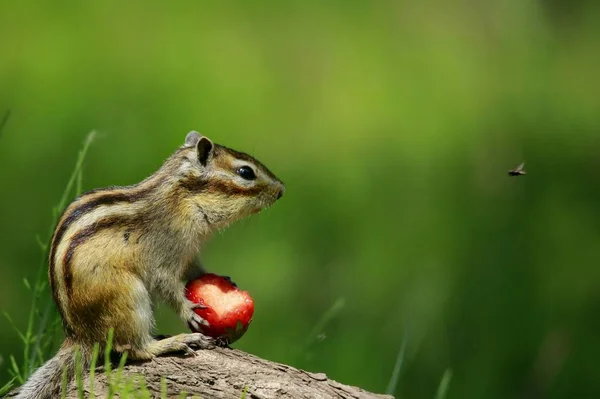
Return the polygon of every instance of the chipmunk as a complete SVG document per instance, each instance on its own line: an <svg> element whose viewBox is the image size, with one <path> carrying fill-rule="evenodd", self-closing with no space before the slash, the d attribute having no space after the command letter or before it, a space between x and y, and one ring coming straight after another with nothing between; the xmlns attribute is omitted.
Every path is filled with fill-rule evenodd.
<svg viewBox="0 0 600 399"><path fill-rule="evenodd" d="M30 399L58 397L64 367L70 378L74 372L74 358L76 347L80 349L85 366L89 363L94 344L98 341L102 354L110 327L114 329L113 348L127 350L129 359L144 360L180 350L194 355L190 345L206 348L212 347L215 341L199 333L186 333L158 340L151 335L154 326L153 305L155 299L163 300L180 315L182 319L197 330L200 324L209 324L193 311L198 307L185 297L184 282L200 276L206 272L196 257L203 243L215 231L274 204L284 193L285 185L260 162L248 155L217 144L196 132L190 132L185 139L185 144L166 160L157 172L136 185L92 190L75 199L66 209L60 218L52 239L49 257L49 278L53 297L62 318L65 340L57 354L37 370L21 389L17 398Z"/></svg>

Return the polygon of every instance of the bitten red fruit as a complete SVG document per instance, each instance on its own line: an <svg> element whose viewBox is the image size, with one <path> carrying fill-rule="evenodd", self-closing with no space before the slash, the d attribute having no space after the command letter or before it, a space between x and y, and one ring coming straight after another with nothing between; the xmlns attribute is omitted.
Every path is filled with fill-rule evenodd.
<svg viewBox="0 0 600 399"><path fill-rule="evenodd" d="M196 313L208 322L211 326L201 326L201 331L197 331L211 337L221 339L231 343L241 338L247 330L252 318L254 310L254 302L248 292L233 286L226 278L213 274L204 274L203 277L187 282L185 293L187 298L193 302L205 306L205 309L195 309Z"/></svg>

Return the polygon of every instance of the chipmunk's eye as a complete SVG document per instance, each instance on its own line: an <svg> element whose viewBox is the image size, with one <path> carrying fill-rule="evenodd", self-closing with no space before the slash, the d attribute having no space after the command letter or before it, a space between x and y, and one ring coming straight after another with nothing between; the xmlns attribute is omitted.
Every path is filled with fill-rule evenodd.
<svg viewBox="0 0 600 399"><path fill-rule="evenodd" d="M236 173L241 177L246 180L255 180L256 176L252 168L248 166L242 166L236 170Z"/></svg>

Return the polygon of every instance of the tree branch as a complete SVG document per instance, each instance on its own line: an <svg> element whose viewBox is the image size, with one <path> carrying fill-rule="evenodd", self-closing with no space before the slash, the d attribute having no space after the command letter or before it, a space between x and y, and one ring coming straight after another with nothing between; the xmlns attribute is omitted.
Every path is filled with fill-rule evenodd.
<svg viewBox="0 0 600 399"><path fill-rule="evenodd" d="M185 391L189 397L196 395L204 399L241 399L246 386L247 390L246 398L251 399L331 398L374 399L394 398L392 396L375 394L328 379L325 374L308 372L285 365L268 361L235 349L225 348L216 348L209 350L198 350L195 357L180 355L159 357L145 363L133 362L125 366L122 374L130 379L136 375L142 375L152 397L160 397L161 389L161 378L165 377L167 385L167 397L174 397ZM108 387L105 375L100 367L94 377L94 394L106 397ZM66 398L77 398L76 385L72 383ZM90 392L87 374L84 378L86 394ZM15 389L9 396L17 394Z"/></svg>

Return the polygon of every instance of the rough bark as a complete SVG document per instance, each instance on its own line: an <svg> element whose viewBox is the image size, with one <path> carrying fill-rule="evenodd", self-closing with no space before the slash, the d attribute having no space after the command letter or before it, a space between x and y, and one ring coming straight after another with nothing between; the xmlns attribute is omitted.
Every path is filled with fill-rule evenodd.
<svg viewBox="0 0 600 399"><path fill-rule="evenodd" d="M160 397L161 389L161 378L165 377L168 397L177 397L183 391L187 393L188 398L195 397L210 399L240 399L247 387L246 399L325 398L384 399L392 396L371 393L356 387L341 384L328 378L325 374L308 372L285 365L268 361L235 349L225 348L216 348L211 350L198 350L196 356L178 356L160 357L144 363L132 363L125 366L123 376L130 381L134 380L134 376L142 375L151 397ZM106 377L101 368L96 371L94 382L94 393L100 397L106 397L108 387ZM66 398L77 398L77 389L72 383ZM88 379L86 375L84 386L87 398L89 391ZM15 390L9 396L16 394Z"/></svg>

